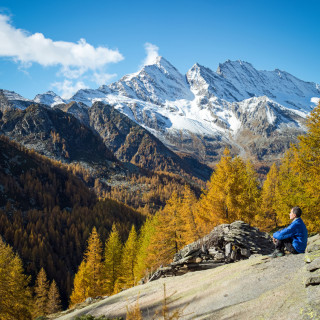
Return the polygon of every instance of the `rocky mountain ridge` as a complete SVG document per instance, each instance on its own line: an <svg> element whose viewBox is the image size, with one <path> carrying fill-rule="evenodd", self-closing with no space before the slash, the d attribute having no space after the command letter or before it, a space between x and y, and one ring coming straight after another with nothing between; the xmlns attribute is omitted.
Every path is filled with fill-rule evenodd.
<svg viewBox="0 0 320 320"><path fill-rule="evenodd" d="M144 66L140 71L126 76L110 85L104 85L97 89L82 89L67 101L62 99L52 92L37 96L34 101L54 106L62 102L76 101L90 107L97 100L112 106L138 124L153 134L172 150L179 153L190 155L207 164L215 163L226 146L230 148L234 154L239 154L259 160L273 161L280 157L292 142L296 142L296 136L305 132L305 118L319 100L320 89L318 84L302 81L288 73L277 69L273 71L258 71L249 63L241 61L230 61L220 64L216 72L196 63L184 76L163 57L157 57L153 64ZM8 91L2 90L2 94L11 104L21 108L30 101L19 99Z"/></svg>

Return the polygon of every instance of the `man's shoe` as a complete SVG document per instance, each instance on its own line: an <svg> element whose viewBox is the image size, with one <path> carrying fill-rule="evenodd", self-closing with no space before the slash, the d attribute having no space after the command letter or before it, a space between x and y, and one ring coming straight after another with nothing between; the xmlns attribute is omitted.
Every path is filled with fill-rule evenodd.
<svg viewBox="0 0 320 320"><path fill-rule="evenodd" d="M281 250L276 249L273 253L268 256L274 258L285 256L283 255L285 255L284 252L280 251Z"/></svg>

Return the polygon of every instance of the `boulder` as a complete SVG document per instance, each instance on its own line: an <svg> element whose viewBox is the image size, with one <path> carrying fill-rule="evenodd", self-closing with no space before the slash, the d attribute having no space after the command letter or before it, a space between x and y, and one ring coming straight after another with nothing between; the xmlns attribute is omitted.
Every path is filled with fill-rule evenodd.
<svg viewBox="0 0 320 320"><path fill-rule="evenodd" d="M267 233L259 231L259 229L251 226L243 221L237 221L230 224L223 224L216 227L206 236L186 246L174 255L173 261L169 266L159 268L151 277L149 281L155 280L160 278L184 274L188 272L215 268L224 264L233 262L249 258L253 253L255 255L260 254L264 255L272 252L274 248L272 239Z"/></svg>

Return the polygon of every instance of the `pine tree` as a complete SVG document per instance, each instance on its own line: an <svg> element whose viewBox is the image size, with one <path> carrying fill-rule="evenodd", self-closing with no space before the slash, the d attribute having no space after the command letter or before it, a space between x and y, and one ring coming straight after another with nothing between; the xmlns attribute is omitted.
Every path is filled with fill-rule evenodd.
<svg viewBox="0 0 320 320"><path fill-rule="evenodd" d="M303 205L306 201L306 196L303 183L301 183L301 177L296 170L294 164L297 160L298 155L295 148L292 146L286 153L279 168L279 182L276 188L276 194L275 209L277 213L277 218L281 226L285 225L290 223L289 214L292 207L297 206L304 207Z"/></svg>
<svg viewBox="0 0 320 320"><path fill-rule="evenodd" d="M78 271L75 276L73 286L73 290L71 295L70 298L71 305L72 305L83 302L88 296L89 298L88 289L88 281L86 275L86 264L85 260L83 260L80 265Z"/></svg>
<svg viewBox="0 0 320 320"><path fill-rule="evenodd" d="M50 285L48 293L48 299L47 306L46 311L47 309L47 314L52 314L61 311L61 303L59 291L57 286L55 280L53 280Z"/></svg>
<svg viewBox="0 0 320 320"><path fill-rule="evenodd" d="M273 228L278 226L278 220L276 210L276 194L278 186L279 180L277 164L273 164L270 169L267 175L262 188L261 197L261 208L256 216L257 223L262 229L267 230L273 229Z"/></svg>
<svg viewBox="0 0 320 320"><path fill-rule="evenodd" d="M251 163L245 162L239 157L232 158L228 150L226 149L223 156L217 165L215 171L212 175L209 183L208 190L203 193L200 200L196 220L203 233L208 233L217 225L223 223L230 223L236 220L242 220L246 222L251 222L259 206L259 202L260 194L256 174Z"/></svg>
<svg viewBox="0 0 320 320"><path fill-rule="evenodd" d="M310 231L319 231L320 217L320 211L319 207L320 197L320 186L318 182L320 178L320 101L318 106L313 110L308 118L306 123L308 130L307 135L299 137L299 143L296 147L296 151L298 155L297 160L293 165L293 170L299 177L299 184L303 184L304 198L301 202L300 206L302 207L304 219Z"/></svg>
<svg viewBox="0 0 320 320"><path fill-rule="evenodd" d="M71 304L75 304L84 301L88 297L95 297L103 294L103 274L102 251L102 245L95 227L94 227L92 231L88 240L88 244L84 256L84 258L80 265L77 273L74 280L74 288L70 298Z"/></svg>
<svg viewBox="0 0 320 320"><path fill-rule="evenodd" d="M46 308L47 310L48 296L49 284L47 278L46 272L42 267L41 269L37 276L34 289L35 294L34 303L34 315L37 316L46 315L47 313Z"/></svg>
<svg viewBox="0 0 320 320"><path fill-rule="evenodd" d="M240 193L238 196L238 204L240 208L240 212L236 218L236 219L240 220L244 220L244 221L249 223L253 220L256 213L261 205L260 203L261 195L259 183L256 172L253 167L251 161L244 162L244 166L242 165L243 161L242 159L240 162L240 171L238 171L238 177L241 177L239 182L243 188L240 188Z"/></svg>
<svg viewBox="0 0 320 320"><path fill-rule="evenodd" d="M10 246L5 244L0 236L0 309L0 320L14 320L19 319L24 320L31 319L31 315L30 311L31 307L31 295L29 287L28 289L29 278L23 274L23 269L21 259L15 254Z"/></svg>
<svg viewBox="0 0 320 320"><path fill-rule="evenodd" d="M118 280L118 289L129 288L135 285L137 280L134 271L136 260L138 246L137 239L137 234L134 225L133 225L123 249L122 259L121 264L121 272L120 276Z"/></svg>
<svg viewBox="0 0 320 320"><path fill-rule="evenodd" d="M185 226L181 218L181 214L180 210L181 206L181 201L176 192L173 192L162 211L157 212L154 218L154 226L155 230L153 235L151 238L148 250L147 264L154 269L158 267L162 264L166 264L172 259L173 255L179 251L185 244L183 238L182 238Z"/></svg>
<svg viewBox="0 0 320 320"><path fill-rule="evenodd" d="M85 255L86 266L86 270L88 281L88 293L91 297L95 297L103 293L103 275L102 252L102 244L98 234L95 227L94 227L88 241L87 249Z"/></svg>
<svg viewBox="0 0 320 320"><path fill-rule="evenodd" d="M320 187L318 181L320 177L320 112L320 103L311 113L307 120L308 131L306 135L299 137L299 143L296 145L292 145L282 160L279 172L279 183L276 192L276 208L278 218L281 224L286 224L290 222L288 214L293 206L298 206L302 208L303 214L303 219L307 227L309 232L318 231L320 223L320 212L319 208L320 196Z"/></svg>
<svg viewBox="0 0 320 320"><path fill-rule="evenodd" d="M185 185L183 195L181 199L181 205L178 211L179 217L181 221L182 225L181 234L182 241L181 246L191 243L197 240L201 237L195 220L195 212L197 205L197 199L195 195L189 186Z"/></svg>
<svg viewBox="0 0 320 320"><path fill-rule="evenodd" d="M114 292L114 288L116 281L120 274L121 268L122 245L118 231L115 224L113 224L111 232L105 246L104 261L104 270L105 286L105 290L106 294L110 295Z"/></svg>
<svg viewBox="0 0 320 320"><path fill-rule="evenodd" d="M155 219L152 217L148 217L141 229L138 240L138 247L137 258L134 272L137 278L140 279L146 276L153 271L150 264L149 265L148 257L150 250L149 248L151 240L155 233Z"/></svg>

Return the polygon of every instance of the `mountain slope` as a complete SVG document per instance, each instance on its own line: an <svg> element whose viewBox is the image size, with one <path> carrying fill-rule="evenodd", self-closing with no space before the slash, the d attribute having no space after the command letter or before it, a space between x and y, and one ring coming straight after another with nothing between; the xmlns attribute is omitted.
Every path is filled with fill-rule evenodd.
<svg viewBox="0 0 320 320"><path fill-rule="evenodd" d="M116 223L123 241L126 239L133 223L139 229L145 219L140 213L119 202L109 199L100 201L81 179L71 173L67 166L51 160L25 148L18 144L11 141L6 137L0 136L0 236L18 252L23 261L25 271L34 278L43 266L50 280L55 279L60 289L64 307L66 307L72 290L72 280L82 259L87 239L95 225L104 243L114 223Z"/></svg>
<svg viewBox="0 0 320 320"><path fill-rule="evenodd" d="M0 111L4 111L8 109L15 108L24 109L33 103L33 101L24 98L20 95L12 91L4 90L0 89Z"/></svg>
<svg viewBox="0 0 320 320"><path fill-rule="evenodd" d="M9 110L0 115L0 132L21 143L30 149L34 149L44 155L52 157L58 160L71 161L80 161L99 162L104 163L108 160L114 162L116 159L110 150L107 149L100 137L78 121L75 117L58 110L38 105L32 105L24 110L14 109Z"/></svg>
<svg viewBox="0 0 320 320"><path fill-rule="evenodd" d="M191 166L168 148L159 140L146 130L112 107L96 101L88 111L90 120L90 126L98 132L109 149L113 151L119 160L141 166L149 170L158 171L167 171L177 173L185 173L207 180L212 173L211 169L199 163L195 166Z"/></svg>
<svg viewBox="0 0 320 320"><path fill-rule="evenodd" d="M64 320L72 319L81 315L107 316L108 318L125 317L128 306L134 308L138 303L142 313L143 319L151 319L156 312L161 312L163 301L165 284L166 297L172 297L167 301L168 312L183 311L182 319L209 319L251 320L262 319L270 320L305 319L320 318L320 305L319 301L320 291L319 285L305 287L305 279L310 277L311 272L307 271L304 261L304 254L298 254L274 259L264 256L259 256L218 267L214 269L188 273L181 276L162 278L156 281L137 286L83 308L61 316L56 315L55 319Z"/></svg>

